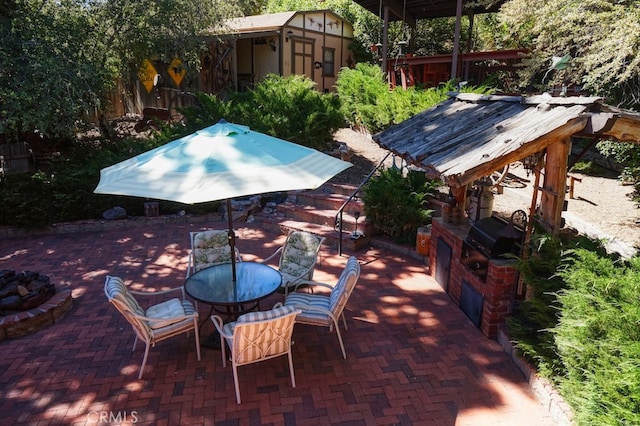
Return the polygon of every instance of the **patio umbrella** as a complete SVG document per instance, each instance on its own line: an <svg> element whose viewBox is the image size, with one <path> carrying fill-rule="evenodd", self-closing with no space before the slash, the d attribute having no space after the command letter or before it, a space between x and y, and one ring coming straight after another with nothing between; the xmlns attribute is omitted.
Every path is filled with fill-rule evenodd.
<svg viewBox="0 0 640 426"><path fill-rule="evenodd" d="M135 196L192 204L226 199L230 242L233 254L235 246L230 199L250 195L301 189L315 189L333 176L353 165L313 149L250 130L247 126L229 123L223 119L213 125L149 151L101 170L100 179L94 193ZM235 281L235 265L233 261L233 278Z"/></svg>

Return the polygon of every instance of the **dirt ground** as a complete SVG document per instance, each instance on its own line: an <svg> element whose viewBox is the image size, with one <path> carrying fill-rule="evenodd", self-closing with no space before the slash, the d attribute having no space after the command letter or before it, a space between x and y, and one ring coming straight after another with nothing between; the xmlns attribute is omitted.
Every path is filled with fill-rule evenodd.
<svg viewBox="0 0 640 426"><path fill-rule="evenodd" d="M567 193L568 209L563 214L567 225L591 237L607 240L609 248L626 256L632 256L640 247L640 209L629 196L633 190L632 186L622 185L615 175L607 176L592 176L575 173L570 174L582 180L574 182L574 198L570 199ZM388 153L374 142L369 135L349 129L340 129L334 136L335 140L346 144L352 152L351 161L354 166L334 178L335 181L359 184L367 175ZM504 189L503 194L496 194L494 198L494 212L509 216L513 211L521 209L528 213L532 198L533 175L527 176L526 171L520 163L513 163L503 183ZM395 159L390 155L385 162L386 166L392 164Z"/></svg>

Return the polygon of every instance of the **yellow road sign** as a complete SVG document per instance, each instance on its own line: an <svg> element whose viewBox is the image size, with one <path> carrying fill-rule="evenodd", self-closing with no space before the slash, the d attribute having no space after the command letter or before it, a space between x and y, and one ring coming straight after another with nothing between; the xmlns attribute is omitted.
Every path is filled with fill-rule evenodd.
<svg viewBox="0 0 640 426"><path fill-rule="evenodd" d="M182 66L182 62L179 58L175 57L170 64L168 70L168 74L170 75L176 86L180 86L181 83L186 74L186 69Z"/></svg>
<svg viewBox="0 0 640 426"><path fill-rule="evenodd" d="M154 86L155 81L158 74L155 68L151 62L147 59L145 59L142 65L138 71L138 77L146 89L147 93L150 93Z"/></svg>

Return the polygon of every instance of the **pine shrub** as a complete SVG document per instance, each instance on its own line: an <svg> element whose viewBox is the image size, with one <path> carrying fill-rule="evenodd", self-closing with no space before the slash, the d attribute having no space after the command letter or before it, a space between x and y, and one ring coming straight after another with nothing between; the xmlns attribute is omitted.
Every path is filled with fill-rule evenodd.
<svg viewBox="0 0 640 426"><path fill-rule="evenodd" d="M430 224L433 211L427 208L427 197L434 194L441 182L427 179L424 173L416 171L409 171L405 176L399 168L391 167L380 171L378 175L373 176L364 189L365 215L371 220L377 231L389 237L397 243L414 243L418 227Z"/></svg>
<svg viewBox="0 0 640 426"><path fill-rule="evenodd" d="M558 324L553 330L559 354L566 369L566 375L560 378L560 391L574 408L577 423L583 425L640 425L640 257L635 258L628 262L616 261L583 248L571 253L569 265L560 269L559 275L566 281L567 287L557 294L560 307Z"/></svg>

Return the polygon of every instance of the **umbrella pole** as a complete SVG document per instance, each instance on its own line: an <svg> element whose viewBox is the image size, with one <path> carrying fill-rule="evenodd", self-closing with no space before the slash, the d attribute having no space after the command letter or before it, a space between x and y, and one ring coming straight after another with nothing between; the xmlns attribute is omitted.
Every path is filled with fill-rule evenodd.
<svg viewBox="0 0 640 426"><path fill-rule="evenodd" d="M236 269L235 246L235 233L233 227L233 221L231 207L231 202L228 197L226 201L227 203L228 229L228 237L231 249L232 278L235 288L236 278Z"/></svg>

